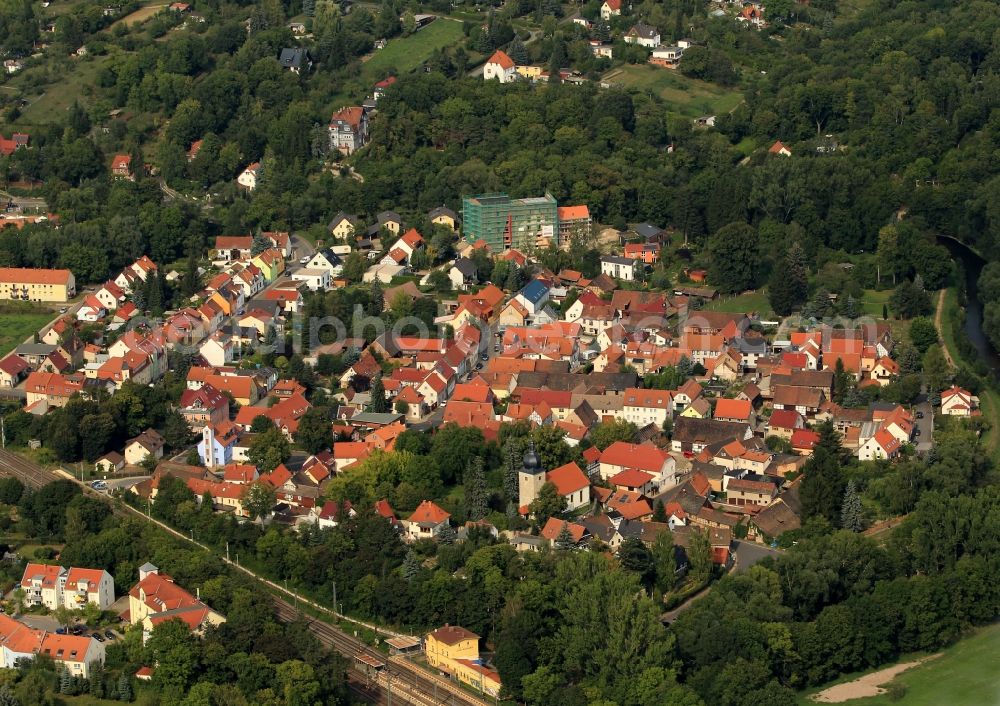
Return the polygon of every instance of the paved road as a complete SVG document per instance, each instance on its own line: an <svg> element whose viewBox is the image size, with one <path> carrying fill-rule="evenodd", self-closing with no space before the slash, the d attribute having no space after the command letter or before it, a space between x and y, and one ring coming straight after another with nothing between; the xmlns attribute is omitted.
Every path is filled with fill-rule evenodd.
<svg viewBox="0 0 1000 706"><path fill-rule="evenodd" d="M914 441L917 451L922 454L929 452L933 444L934 407L927 400L926 395L921 395L916 405L914 405L915 429L919 430L919 434L914 437ZM922 414L922 418L917 416Z"/></svg>
<svg viewBox="0 0 1000 706"><path fill-rule="evenodd" d="M416 431L426 431L440 426L443 421L444 407L439 406L433 413L426 417L421 421L409 425L409 428Z"/></svg>
<svg viewBox="0 0 1000 706"><path fill-rule="evenodd" d="M42 212L48 212L48 207L47 202L41 198L12 196L0 190L0 199L23 211L31 212L35 211Z"/></svg>
<svg viewBox="0 0 1000 706"><path fill-rule="evenodd" d="M315 247L307 240L298 236L291 235L292 253L292 262L297 264L299 259L306 256L312 256L315 252Z"/></svg>

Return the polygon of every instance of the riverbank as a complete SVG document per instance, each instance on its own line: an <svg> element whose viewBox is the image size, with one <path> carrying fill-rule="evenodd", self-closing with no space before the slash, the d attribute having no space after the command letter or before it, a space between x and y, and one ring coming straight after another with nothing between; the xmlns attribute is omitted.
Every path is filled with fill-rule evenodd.
<svg viewBox="0 0 1000 706"><path fill-rule="evenodd" d="M956 322L961 315L956 288L951 287L941 291L938 297L935 320L943 345L943 352L948 363L956 367L963 366L971 370L974 369L972 362L965 359L955 338ZM991 422L990 429L983 434L982 440L984 448L996 466L1000 464L1000 430L997 426L997 422L1000 418L1000 395L984 379L982 388L979 392L980 408L983 416Z"/></svg>
<svg viewBox="0 0 1000 706"><path fill-rule="evenodd" d="M937 706L941 704L952 706L978 706L982 704L997 704L1000 693L1000 679L995 668L995 654L1000 645L1000 622L975 630L944 650L940 656L930 659L924 654L902 656L895 667L910 666L886 683L876 676L883 670L860 675L847 675L836 683L799 693L798 700L799 706L816 706L815 695L829 690L837 685L876 679L896 693L885 693L842 701L845 706L890 706L895 703L905 706ZM899 685L893 690L891 684Z"/></svg>

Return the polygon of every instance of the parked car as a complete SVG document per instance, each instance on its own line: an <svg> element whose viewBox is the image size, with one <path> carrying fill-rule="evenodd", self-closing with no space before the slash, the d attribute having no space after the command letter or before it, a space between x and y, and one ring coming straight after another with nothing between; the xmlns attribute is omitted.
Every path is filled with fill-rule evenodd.
<svg viewBox="0 0 1000 706"><path fill-rule="evenodd" d="M70 634L79 636L85 632L84 626L80 625L73 625L69 630Z"/></svg>
<svg viewBox="0 0 1000 706"><path fill-rule="evenodd" d="M64 627L60 627L55 630L55 634L63 635L67 634L67 629Z"/></svg>
<svg viewBox="0 0 1000 706"><path fill-rule="evenodd" d="M917 411L915 416L916 416L917 419L923 419L924 417L924 413L921 411Z"/></svg>
<svg viewBox="0 0 1000 706"><path fill-rule="evenodd" d="M311 256L306 255L299 259L299 263L303 265L307 264L310 260Z"/></svg>
<svg viewBox="0 0 1000 706"><path fill-rule="evenodd" d="M96 490L106 490L108 486L106 482L102 480L98 480L91 483L91 487Z"/></svg>
<svg viewBox="0 0 1000 706"><path fill-rule="evenodd" d="M109 640L114 640L116 639L116 635L111 629L105 631L104 636Z"/></svg>
<svg viewBox="0 0 1000 706"><path fill-rule="evenodd" d="M105 640L101 635L100 633L96 632L94 632L91 636L91 637L99 642L103 643Z"/></svg>

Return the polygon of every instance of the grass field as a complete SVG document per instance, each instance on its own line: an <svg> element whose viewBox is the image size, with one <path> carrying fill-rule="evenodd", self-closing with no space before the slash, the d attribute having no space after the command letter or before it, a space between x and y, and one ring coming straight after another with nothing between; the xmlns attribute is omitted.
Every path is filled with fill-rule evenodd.
<svg viewBox="0 0 1000 706"><path fill-rule="evenodd" d="M153 17L167 6L167 4L151 4L140 8L114 22L111 26L112 28L119 24L123 24L129 27L139 24Z"/></svg>
<svg viewBox="0 0 1000 706"><path fill-rule="evenodd" d="M898 701L891 701L886 694L875 697L849 700L843 703L847 706L887 706L894 703L903 706L936 706L944 703L950 706L975 706L1000 703L1000 671L996 667L997 652L1000 648L1000 624L995 624L981 629L944 651L941 656L906 671L899 675L895 681L904 684L907 688L906 695ZM802 706L816 704L807 697L821 689L816 689L800 696ZM849 681L858 675L853 675L840 681Z"/></svg>
<svg viewBox="0 0 1000 706"><path fill-rule="evenodd" d="M53 312L29 306L19 306L12 304L5 304L0 309L0 357L4 356L54 318Z"/></svg>
<svg viewBox="0 0 1000 706"><path fill-rule="evenodd" d="M707 115L728 113L743 101L743 95L737 90L726 89L710 83L687 77L676 71L645 64L643 65L627 65L613 70L603 78L609 82L660 96L678 113L691 118Z"/></svg>
<svg viewBox="0 0 1000 706"><path fill-rule="evenodd" d="M445 19L437 19L409 37L391 40L384 49L379 50L363 65L362 74L374 82L381 80L393 71L403 74L418 67L430 57L435 50L455 44L463 37L462 23Z"/></svg>
<svg viewBox="0 0 1000 706"><path fill-rule="evenodd" d="M735 296L721 295L715 300L705 303L704 310L726 312L741 313L758 312L763 319L773 318L773 313L765 289L761 289Z"/></svg>
<svg viewBox="0 0 1000 706"><path fill-rule="evenodd" d="M30 104L22 112L16 123L20 127L46 124L64 119L66 112L75 100L85 105L87 101L83 94L84 87L95 85L97 74L103 62L103 58L90 58L88 59L75 59L61 79L45 87L40 95L29 95L28 100Z"/></svg>
<svg viewBox="0 0 1000 706"><path fill-rule="evenodd" d="M861 313L880 321L882 320L883 306L887 305L893 290L875 290L869 289L864 291L861 301ZM888 322L894 338L898 341L907 339L910 324L909 320L899 320L889 317Z"/></svg>

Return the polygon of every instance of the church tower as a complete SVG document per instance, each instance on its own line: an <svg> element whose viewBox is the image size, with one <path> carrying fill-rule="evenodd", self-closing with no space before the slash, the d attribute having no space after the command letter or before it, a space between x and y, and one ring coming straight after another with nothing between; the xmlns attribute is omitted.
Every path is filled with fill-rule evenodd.
<svg viewBox="0 0 1000 706"><path fill-rule="evenodd" d="M523 466L518 475L519 485L519 507L527 506L537 497L541 488L546 481L546 474L542 467L540 458L535 449L533 442L529 442L529 447L523 458Z"/></svg>

